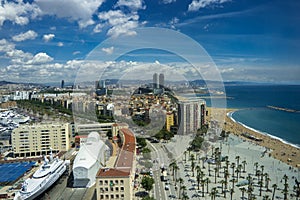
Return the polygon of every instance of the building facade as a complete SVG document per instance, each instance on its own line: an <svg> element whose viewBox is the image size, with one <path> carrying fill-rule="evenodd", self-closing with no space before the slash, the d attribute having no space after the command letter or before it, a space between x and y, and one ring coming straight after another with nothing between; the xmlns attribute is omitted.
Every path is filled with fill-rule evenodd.
<svg viewBox="0 0 300 200"><path fill-rule="evenodd" d="M11 137L13 150L15 157L22 157L35 156L46 155L50 153L50 147L54 153L61 151L68 151L70 147L70 142L71 128L69 122L64 124L50 124L34 125L30 126L28 125L24 125L20 126L12 131Z"/></svg>
<svg viewBox="0 0 300 200"><path fill-rule="evenodd" d="M96 190L97 200L109 200L113 199L126 200L133 199L133 186L136 167L136 143L134 134L127 128L123 128L118 131L118 135L120 139L118 144L122 144L120 149L118 149L118 155L114 159L113 166L108 166L99 170L96 177Z"/></svg>
<svg viewBox="0 0 300 200"><path fill-rule="evenodd" d="M191 134L196 133L199 128L205 124L205 110L206 106L205 105L205 101L201 99L195 99L190 100L180 101L178 104L178 133L182 135L193 133Z"/></svg>

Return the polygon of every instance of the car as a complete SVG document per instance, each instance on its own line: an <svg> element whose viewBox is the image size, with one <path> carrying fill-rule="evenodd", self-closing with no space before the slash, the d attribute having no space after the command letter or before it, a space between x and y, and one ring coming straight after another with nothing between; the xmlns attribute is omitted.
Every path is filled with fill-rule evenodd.
<svg viewBox="0 0 300 200"><path fill-rule="evenodd" d="M170 189L168 185L165 185L165 190L169 190Z"/></svg>
<svg viewBox="0 0 300 200"><path fill-rule="evenodd" d="M190 192L192 190L195 190L195 187L193 187L189 188Z"/></svg>
<svg viewBox="0 0 300 200"><path fill-rule="evenodd" d="M176 195L171 194L167 197L175 199L177 198Z"/></svg>
<svg viewBox="0 0 300 200"><path fill-rule="evenodd" d="M198 194L196 193L192 195L192 198L198 197L202 197Z"/></svg>

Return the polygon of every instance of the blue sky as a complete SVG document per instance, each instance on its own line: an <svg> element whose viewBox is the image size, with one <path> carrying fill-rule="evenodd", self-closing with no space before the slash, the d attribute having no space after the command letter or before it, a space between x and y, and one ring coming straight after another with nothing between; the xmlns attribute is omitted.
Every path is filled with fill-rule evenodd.
<svg viewBox="0 0 300 200"><path fill-rule="evenodd" d="M0 80L30 82L57 82L63 79L71 83L74 79L76 70L87 63L83 63L88 53L108 38L116 38L124 35L134 37L136 33L135 29L143 27L156 27L172 29L186 35L199 43L207 52L216 64L224 81L237 80L282 83L300 83L300 2L292 0L283 1L279 0L152 0L65 0L56 1L50 0L7 1L1 0L0 11ZM153 58L146 56L140 59L142 53L128 55L129 58L142 63L152 62L157 58L161 62L172 62L171 60L161 58L161 51L152 51ZM103 49L110 53L113 49ZM180 62L180 59L173 59L174 62ZM149 55L148 51L144 54Z"/></svg>

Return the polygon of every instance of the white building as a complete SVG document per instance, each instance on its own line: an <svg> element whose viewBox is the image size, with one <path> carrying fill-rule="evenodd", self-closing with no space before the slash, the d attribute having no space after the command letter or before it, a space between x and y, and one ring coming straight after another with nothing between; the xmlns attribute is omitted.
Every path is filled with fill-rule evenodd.
<svg viewBox="0 0 300 200"><path fill-rule="evenodd" d="M74 161L73 168L74 182L73 186L76 187L90 187L95 184L95 181L96 175L100 167L105 167L105 163L109 156L109 148L100 138L99 134L96 132L91 132L88 136L87 141L81 146L77 155Z"/></svg>

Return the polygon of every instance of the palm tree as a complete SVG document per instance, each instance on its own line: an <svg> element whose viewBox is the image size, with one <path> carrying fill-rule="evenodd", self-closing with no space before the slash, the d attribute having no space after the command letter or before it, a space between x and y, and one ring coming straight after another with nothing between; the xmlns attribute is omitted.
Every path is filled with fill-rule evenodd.
<svg viewBox="0 0 300 200"><path fill-rule="evenodd" d="M234 190L232 187L230 190L230 200L232 200L233 196Z"/></svg>
<svg viewBox="0 0 300 200"><path fill-rule="evenodd" d="M173 181L175 181L175 170L178 170L174 168L178 168L177 164L175 160L174 160L169 164L169 168L170 167L172 171Z"/></svg>
<svg viewBox="0 0 300 200"><path fill-rule="evenodd" d="M246 172L245 167L247 163L246 160L244 160L242 161L243 167L243 173L245 173Z"/></svg>
<svg viewBox="0 0 300 200"><path fill-rule="evenodd" d="M184 156L185 159L183 160L186 162L187 161L186 158L187 151L185 149L184 154L185 158Z"/></svg>
<svg viewBox="0 0 300 200"><path fill-rule="evenodd" d="M282 192L284 195L284 200L287 200L288 193L288 189L289 187L287 182L288 180L288 176L285 174L283 178L284 182L284 188Z"/></svg>
<svg viewBox="0 0 300 200"><path fill-rule="evenodd" d="M234 178L229 181L232 182L232 187L234 190L235 180Z"/></svg>
<svg viewBox="0 0 300 200"><path fill-rule="evenodd" d="M208 184L210 183L210 179L208 178L206 178L205 180L206 186L207 191L206 189L207 193L208 193Z"/></svg>
<svg viewBox="0 0 300 200"><path fill-rule="evenodd" d="M197 176L196 174L196 176L198 188L199 191L200 188L200 182L203 175L203 171L202 173L201 168L198 164L196 167Z"/></svg>
<svg viewBox="0 0 300 200"><path fill-rule="evenodd" d="M229 176L230 175L227 169L224 174L225 182L225 189L227 189L227 185Z"/></svg>
<svg viewBox="0 0 300 200"><path fill-rule="evenodd" d="M264 174L265 178L265 183L266 191L269 191L269 183L271 180L268 173L266 173Z"/></svg>
<svg viewBox="0 0 300 200"><path fill-rule="evenodd" d="M180 192L182 188L182 185L184 181L181 177L178 179L179 185L179 195L178 195L180 199Z"/></svg>
<svg viewBox="0 0 300 200"><path fill-rule="evenodd" d="M244 199L244 193L246 192L246 188L243 187L241 188L240 189L242 193L242 197L240 198Z"/></svg>
<svg viewBox="0 0 300 200"><path fill-rule="evenodd" d="M268 196L267 194L263 196L263 200L269 200L269 198L270 200L269 195Z"/></svg>
<svg viewBox="0 0 300 200"><path fill-rule="evenodd" d="M177 180L177 173L179 168L178 165L175 165L174 168L174 174L173 179L175 180ZM175 187L176 185L176 181L175 182ZM174 179L174 177L175 177L175 178Z"/></svg>
<svg viewBox="0 0 300 200"><path fill-rule="evenodd" d="M277 184L274 184L272 185L273 189L272 200L274 200L275 194L275 192L277 188Z"/></svg>
<svg viewBox="0 0 300 200"><path fill-rule="evenodd" d="M182 185L180 189L182 191L179 195L179 200L180 198L181 193L183 197L185 195L186 187L185 185Z"/></svg>
<svg viewBox="0 0 300 200"><path fill-rule="evenodd" d="M235 170L237 179L238 182L239 176L239 175L241 172L242 165L238 165L236 171Z"/></svg>
<svg viewBox="0 0 300 200"><path fill-rule="evenodd" d="M259 188L259 196L263 195L262 194L262 191L263 181L259 180L258 182Z"/></svg>
<svg viewBox="0 0 300 200"><path fill-rule="evenodd" d="M255 171L255 176L257 176L258 166L258 162L256 162L254 163Z"/></svg>
<svg viewBox="0 0 300 200"><path fill-rule="evenodd" d="M201 181L202 193L202 197L204 197L204 188L206 181L206 179L202 179Z"/></svg>
<svg viewBox="0 0 300 200"><path fill-rule="evenodd" d="M231 166L230 166L232 169L232 177L234 177L234 173L235 163L231 163Z"/></svg>
<svg viewBox="0 0 300 200"><path fill-rule="evenodd" d="M211 194L210 192L211 200L215 200L216 196L216 195L218 192L216 187L215 187L211 189Z"/></svg>
<svg viewBox="0 0 300 200"><path fill-rule="evenodd" d="M225 180L222 180L218 183L221 183L222 191L223 194L224 192L224 190Z"/></svg>
<svg viewBox="0 0 300 200"><path fill-rule="evenodd" d="M217 172L217 167L215 167L214 170L215 182L216 185Z"/></svg>
<svg viewBox="0 0 300 200"><path fill-rule="evenodd" d="M240 156L238 154L235 158L237 162L236 166L240 165L239 164Z"/></svg>
<svg viewBox="0 0 300 200"><path fill-rule="evenodd" d="M263 181L264 169L264 165L259 166L261 167L261 181Z"/></svg>
<svg viewBox="0 0 300 200"><path fill-rule="evenodd" d="M194 154L192 154L190 160L191 158L191 162L192 174L193 178L194 176L194 172L195 164L194 159L195 161Z"/></svg>

